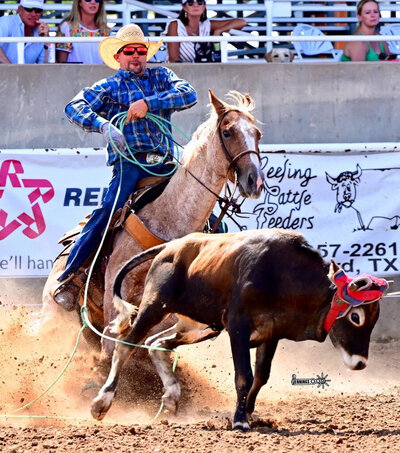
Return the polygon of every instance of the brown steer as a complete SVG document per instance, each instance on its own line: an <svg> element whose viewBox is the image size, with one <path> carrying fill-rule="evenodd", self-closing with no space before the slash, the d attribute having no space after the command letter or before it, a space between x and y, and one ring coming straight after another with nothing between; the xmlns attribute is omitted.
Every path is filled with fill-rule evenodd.
<svg viewBox="0 0 400 453"><path fill-rule="evenodd" d="M367 276L357 284L346 276L335 264L324 261L319 252L311 247L301 234L277 229L215 235L195 233L141 253L128 262L117 277L114 287L114 301L120 312L118 330L126 329L133 311L119 298L123 279L136 265L155 257L146 279L144 295L136 318L128 334L121 337L126 341L137 344L146 337L151 329L171 313L178 314L179 321L173 328L149 338L145 344L171 349L179 345L197 342L218 335L225 327L229 334L234 363L237 405L232 428L249 430L247 414L253 413L257 394L269 377L272 360L279 340L284 338L296 341L309 340L324 341L328 331L335 346L341 350L344 362L350 369L363 369L367 363L370 335L379 315L379 300L388 285L385 280ZM118 342L114 352L112 368L108 379L93 402L92 415L98 419L102 419L112 402L121 368L134 348ZM151 356L165 387L164 404L169 409L176 409L180 394L179 384L168 362L168 353L152 350ZM252 346L257 348L254 379L252 371L249 350ZM357 306L353 306L341 299L345 293L351 295ZM337 288L327 276L339 273ZM358 291L363 291L359 301L375 302L367 305L357 301Z"/></svg>

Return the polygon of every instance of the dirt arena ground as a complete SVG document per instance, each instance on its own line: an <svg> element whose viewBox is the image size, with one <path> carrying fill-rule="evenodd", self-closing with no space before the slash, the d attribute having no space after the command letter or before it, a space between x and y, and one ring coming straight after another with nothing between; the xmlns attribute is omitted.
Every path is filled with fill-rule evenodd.
<svg viewBox="0 0 400 453"><path fill-rule="evenodd" d="M183 395L179 414L173 417L162 413L156 420L162 388L149 361L145 358L124 373L115 402L104 420L100 422L91 419L90 404L104 378L96 367L97 354L81 339L77 351L65 373L57 380L74 350L79 327L61 319L59 330L41 338L36 335L32 323L38 316L30 310L0 306L0 451L6 453L55 451L64 452L194 452L198 453L215 452L337 452L358 451L369 452L400 451L400 342L388 339L371 343L369 366L364 371L348 372L329 340L322 344L310 342L297 343L282 341L274 361L270 382L261 390L250 433L230 431L231 419L235 404L233 369L227 334L201 345L181 348L177 371L181 378ZM314 378L322 374L327 377L329 386L291 386L292 373L299 378ZM53 383L52 388L26 409L17 410L42 394Z"/></svg>

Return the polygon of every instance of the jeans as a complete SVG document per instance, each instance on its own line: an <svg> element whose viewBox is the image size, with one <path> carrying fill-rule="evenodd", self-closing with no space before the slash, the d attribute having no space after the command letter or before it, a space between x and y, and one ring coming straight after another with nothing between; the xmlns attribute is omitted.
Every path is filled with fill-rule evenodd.
<svg viewBox="0 0 400 453"><path fill-rule="evenodd" d="M100 207L94 210L89 220L82 230L68 257L65 270L58 279L60 282L66 279L70 274L74 274L86 261L95 249L100 243L108 221L110 217L115 198L116 198L121 179L121 187L117 202L115 207L115 211L123 206L131 193L135 191L138 181L143 178L151 175L137 165L123 159L122 164L119 161L114 164L112 178L105 196ZM171 165L167 170L163 163L150 167L151 171L158 174L169 173Z"/></svg>

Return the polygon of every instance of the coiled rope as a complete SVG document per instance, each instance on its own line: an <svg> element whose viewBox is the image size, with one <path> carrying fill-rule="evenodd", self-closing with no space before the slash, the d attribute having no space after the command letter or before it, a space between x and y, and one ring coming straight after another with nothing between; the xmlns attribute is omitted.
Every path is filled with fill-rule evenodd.
<svg viewBox="0 0 400 453"><path fill-rule="evenodd" d="M135 154L126 143L126 154L120 150L111 136L111 128L109 134L110 144L114 152L118 153L122 157L119 159L120 167L120 179L116 195L108 221L101 240L88 272L88 276L84 290L84 302L81 308L81 314L82 326L78 334L74 348L70 356L62 370L53 382L38 396L26 404L16 409L9 414L0 414L0 418L44 418L72 420L78 420L73 418L54 416L24 415L16 415L15 413L23 410L29 407L50 391L58 382L67 370L76 354L84 329L88 327L101 338L135 347L166 352L173 352L175 357L171 371L175 372L179 356L178 351L157 347L135 344L122 340L108 336L97 330L90 322L87 306L88 291L95 264L99 256L105 240L115 209L118 198L121 190L122 178L122 159L127 160L137 165L148 173L154 176L168 176L174 173L177 165L178 161L170 172L161 174L151 171L150 168L159 165L161 162L146 164L140 162L135 158ZM164 139L153 150L155 151L162 147L164 148L164 153L161 163L170 155L169 146L171 142L174 143L175 150L179 157L179 150L177 142L173 138L171 132L168 126L176 128L188 141L187 135L173 123L162 117L148 112L145 117L155 123L162 133ZM127 116L127 112L123 112L114 116L110 122L123 132L124 127ZM155 421L161 413L164 405L161 403L159 410L151 422Z"/></svg>

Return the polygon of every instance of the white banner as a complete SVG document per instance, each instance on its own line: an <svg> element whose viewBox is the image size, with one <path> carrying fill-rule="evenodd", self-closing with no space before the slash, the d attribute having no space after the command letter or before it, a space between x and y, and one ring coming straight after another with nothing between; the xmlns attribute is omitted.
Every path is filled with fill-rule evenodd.
<svg viewBox="0 0 400 453"><path fill-rule="evenodd" d="M82 153L73 149L68 153L28 151L8 154L4 151L0 155L0 277L47 276L52 267L53 261L63 248L57 242L64 233L72 228L96 207L100 204L103 193L111 178L110 169L106 167L104 149L100 152Z"/></svg>
<svg viewBox="0 0 400 453"><path fill-rule="evenodd" d="M266 176L267 191L257 200L246 200L242 206L242 211L247 217L239 220L239 224L249 229L278 227L302 232L310 244L319 249L326 260L334 258L347 272L377 274L381 275L397 273L400 269L400 245L399 236L400 214L400 152L391 153L323 154L263 154L264 171ZM238 227L231 220L227 220L229 231L237 231Z"/></svg>
<svg viewBox="0 0 400 453"><path fill-rule="evenodd" d="M319 248L325 259L335 259L349 273L396 274L400 268L400 244L398 240L400 219L400 155L397 151L384 153L351 153L308 154L262 153L267 187L259 200L246 200L242 206L243 218L235 218L241 226L249 229L279 227L302 232L312 246ZM0 277L47 276L55 258L62 248L56 243L63 233L71 229L100 203L103 193L111 178L111 169L106 167L104 150L80 153L75 150L60 152L26 152L0 154ZM238 231L239 227L227 219L229 231Z"/></svg>

